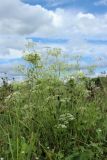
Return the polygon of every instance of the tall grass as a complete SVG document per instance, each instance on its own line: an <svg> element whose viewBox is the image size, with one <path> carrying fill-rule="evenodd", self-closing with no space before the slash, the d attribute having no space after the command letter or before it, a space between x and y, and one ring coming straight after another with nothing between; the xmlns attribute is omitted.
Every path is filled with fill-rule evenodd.
<svg viewBox="0 0 107 160"><path fill-rule="evenodd" d="M3 158L5 160L70 160L106 160L107 155L107 151L106 147L107 143L107 113L106 115L107 107L107 102L105 94L102 89L97 87L94 81L93 82L90 78L86 78L85 75L80 72L76 74L75 79L71 78L65 82L61 78L61 71L64 72L64 67L59 67L60 62L58 61L57 57L60 53L58 49L50 52L56 56L55 67L53 64L50 66L43 66L43 62L41 62L39 56L36 54L33 55L29 54L24 58L32 64L32 65L26 69L27 77L25 81L21 83L14 83L10 86L9 84L2 86L0 93L5 98L0 101L1 106L0 107L0 158Z"/></svg>

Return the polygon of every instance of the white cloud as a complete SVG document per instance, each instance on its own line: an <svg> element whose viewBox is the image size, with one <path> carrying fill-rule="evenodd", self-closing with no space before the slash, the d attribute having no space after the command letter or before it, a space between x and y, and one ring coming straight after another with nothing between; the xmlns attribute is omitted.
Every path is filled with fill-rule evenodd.
<svg viewBox="0 0 107 160"><path fill-rule="evenodd" d="M19 0L8 0L4 1L0 0L1 1L0 6L0 34L3 35L31 35L39 36L44 37L70 37L74 35L74 33L77 34L81 34L87 36L107 36L107 14L101 15L95 15L91 13L86 13L78 11L62 9L58 9L58 8L54 11L46 9L39 5L31 6L33 5L26 4L22 2Z"/></svg>
<svg viewBox="0 0 107 160"><path fill-rule="evenodd" d="M43 26L33 33L36 36L53 37L66 37L70 38L75 37L75 34L78 35L94 37L107 37L107 14L101 15L95 15L91 13L86 13L74 11L69 11L61 9L57 9L54 13L52 11L53 17L53 22L48 26Z"/></svg>
<svg viewBox="0 0 107 160"><path fill-rule="evenodd" d="M85 14L81 12L76 16L80 19L82 18L89 19L95 19L95 16L93 14L89 13Z"/></svg>
<svg viewBox="0 0 107 160"><path fill-rule="evenodd" d="M5 72L9 78L13 78L14 76L14 78L20 76L22 76L22 72L21 74L18 70L18 66L21 64L23 64L23 62L18 60L18 59L11 61L10 60L2 61L2 63L0 63L0 77L4 77L5 76Z"/></svg>
<svg viewBox="0 0 107 160"><path fill-rule="evenodd" d="M8 59L19 58L23 55L22 50L26 43L27 42L26 37L33 36L38 37L55 38L59 37L60 38L65 38L72 39L66 44L53 44L53 46L61 47L66 51L73 54L74 53L84 54L94 56L101 56L101 54L106 57L107 57L107 49L106 45L99 45L93 44L88 43L85 39L88 38L105 39L107 36L107 13L100 15L96 15L92 13L87 13L80 11L74 10L70 10L62 9L58 8L54 11L46 9L43 7L39 5L31 6L33 5L23 3L19 0L8 0L4 1L0 0L0 54L0 58L4 58ZM99 2L100 6L102 4L106 5L107 1L107 0L100 0ZM54 5L56 5L58 1L54 0ZM5 65L4 64L1 68L2 71L4 66L5 69ZM102 64L106 64L106 61L105 63Z"/></svg>
<svg viewBox="0 0 107 160"><path fill-rule="evenodd" d="M85 63L85 67L87 65L91 65L92 63L96 65L98 66L96 67L107 67L107 45L105 44L99 44L90 42L85 39L82 39L82 37L75 37L75 39L73 40L71 40L66 44L65 49L66 47L66 52L70 54L71 55L76 55L74 54L81 55L84 57L85 55L87 58L84 64L83 63L83 67ZM89 62L90 57L91 59L92 57L93 61L90 60Z"/></svg>
<svg viewBox="0 0 107 160"><path fill-rule="evenodd" d="M9 54L7 54L4 56L5 55L0 55L0 59L3 59L1 60L6 59L12 59L21 58L23 55L23 51L21 50L14 49L8 48L7 51Z"/></svg>
<svg viewBox="0 0 107 160"><path fill-rule="evenodd" d="M22 56L23 55L22 51L24 47L27 42L26 38L19 36L1 36L0 39L0 59L7 59L5 58L9 59L18 58Z"/></svg>
<svg viewBox="0 0 107 160"><path fill-rule="evenodd" d="M51 12L40 6L41 5L32 6L28 4L23 3L19 0L8 0L4 1L0 0L1 1L0 4L0 34L28 34L32 33L43 25L49 25L52 21L52 17Z"/></svg>

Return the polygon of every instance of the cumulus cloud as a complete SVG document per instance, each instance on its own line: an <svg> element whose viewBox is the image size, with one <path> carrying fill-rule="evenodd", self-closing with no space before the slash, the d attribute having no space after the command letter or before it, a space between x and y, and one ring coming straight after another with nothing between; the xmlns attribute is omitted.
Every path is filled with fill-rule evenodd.
<svg viewBox="0 0 107 160"><path fill-rule="evenodd" d="M9 58L7 59L16 58L22 57L23 53L22 54L23 50L23 49L25 45L27 42L26 38L19 36L14 36L16 37L12 36L1 36L0 39L0 59L4 59Z"/></svg>
<svg viewBox="0 0 107 160"><path fill-rule="evenodd" d="M66 37L68 38L75 37L75 34L84 36L95 37L106 37L107 35L107 14L101 15L95 15L91 13L85 13L78 11L70 11L62 9L55 9L57 10L53 13L53 19L52 23L48 26L44 26L38 29L39 30L34 32L36 33L32 33L36 36L54 37Z"/></svg>
<svg viewBox="0 0 107 160"><path fill-rule="evenodd" d="M48 25L50 24L52 20L52 16L51 12L47 10L39 5L33 6L24 3L19 0L7 0L5 1L1 1L0 6L0 34L28 34L32 33L43 25Z"/></svg>
<svg viewBox="0 0 107 160"><path fill-rule="evenodd" d="M68 53L69 56L77 54L75 55L81 55L82 57L86 57L86 58L82 63L83 67L85 67L90 65L94 65L95 64L98 68L102 68L102 69L106 67L107 67L107 45L102 43L103 44L97 44L96 41L96 39L94 43L87 39L83 39L81 36L81 38L75 37L75 39L73 40L71 40L65 45L66 53Z"/></svg>
<svg viewBox="0 0 107 160"><path fill-rule="evenodd" d="M73 36L74 33L86 35L97 36L95 35L102 36L100 35L107 36L107 14L101 15L102 16L91 14L93 13L85 13L78 11L62 9L58 9L58 8L54 11L46 9L39 5L35 5L33 6L29 4L24 3L19 0L5 0L7 1L2 1L0 5L0 34L3 35L7 35L11 34L12 35L16 34L21 35L27 35L31 34L36 36L47 37L51 37L55 36L59 37L64 36L68 37Z"/></svg>
<svg viewBox="0 0 107 160"><path fill-rule="evenodd" d="M63 44L53 44L53 46L62 47L64 51L70 54L76 54L74 53L90 55L90 56L96 57L94 56L100 56L102 55L107 58L107 46L105 45L100 45L89 43L87 40L87 38L105 39L107 36L107 13L100 15L95 14L91 13L87 13L82 11L76 10L70 10L58 8L55 9L57 10L49 10L45 8L40 5L35 5L33 6L29 4L26 4L20 0L8 0L4 1L0 0L0 59L4 58L9 59L20 58L23 54L22 50L27 42L26 37L33 36L37 37L54 38L65 38L70 39L68 43L61 45ZM99 0L97 4L95 5L107 4L107 0ZM54 5L56 5L58 1L54 0ZM1 66L1 70L6 67L3 65ZM106 64L106 62L102 64Z"/></svg>

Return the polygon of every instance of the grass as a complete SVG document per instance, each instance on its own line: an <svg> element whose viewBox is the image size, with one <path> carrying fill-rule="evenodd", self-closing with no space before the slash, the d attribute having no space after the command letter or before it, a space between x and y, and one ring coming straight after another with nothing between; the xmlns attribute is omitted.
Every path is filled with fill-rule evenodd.
<svg viewBox="0 0 107 160"><path fill-rule="evenodd" d="M0 158L3 158L5 160L68 160L106 160L107 154L107 148L106 150L107 142L107 102L105 93L106 89L105 83L107 79L101 80L103 84L103 88L96 85L95 80L89 79L82 75L82 78L80 75L65 82L60 78L60 74L56 75L48 69L48 73L45 66L44 72L40 72L40 63L33 63L33 67L28 70L28 77L24 82L11 84L5 83L0 89L1 98L0 103ZM32 61L32 57L30 55L30 60L26 59L30 62ZM35 56L36 60L41 60Z"/></svg>

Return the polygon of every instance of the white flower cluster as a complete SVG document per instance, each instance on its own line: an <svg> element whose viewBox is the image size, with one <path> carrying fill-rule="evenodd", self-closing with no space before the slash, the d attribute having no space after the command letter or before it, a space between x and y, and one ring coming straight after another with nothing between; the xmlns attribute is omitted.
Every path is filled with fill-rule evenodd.
<svg viewBox="0 0 107 160"><path fill-rule="evenodd" d="M71 80L75 80L75 76L73 76L69 75L64 78L64 83L66 83Z"/></svg>
<svg viewBox="0 0 107 160"><path fill-rule="evenodd" d="M83 78L85 75L83 71L78 71L77 74L78 79L79 78Z"/></svg>
<svg viewBox="0 0 107 160"><path fill-rule="evenodd" d="M60 116L59 120L62 121L66 121L64 120L71 121L75 119L73 115L69 113L67 113L60 115Z"/></svg>
<svg viewBox="0 0 107 160"><path fill-rule="evenodd" d="M69 113L65 113L61 115L60 114L59 120L59 124L55 126L59 129L66 129L68 124L71 122L69 121L73 121L75 119L73 115Z"/></svg>
<svg viewBox="0 0 107 160"><path fill-rule="evenodd" d="M97 130L98 133L101 133L102 131L99 127Z"/></svg>
<svg viewBox="0 0 107 160"><path fill-rule="evenodd" d="M68 127L64 124L58 124L56 127L59 129L66 129Z"/></svg>

